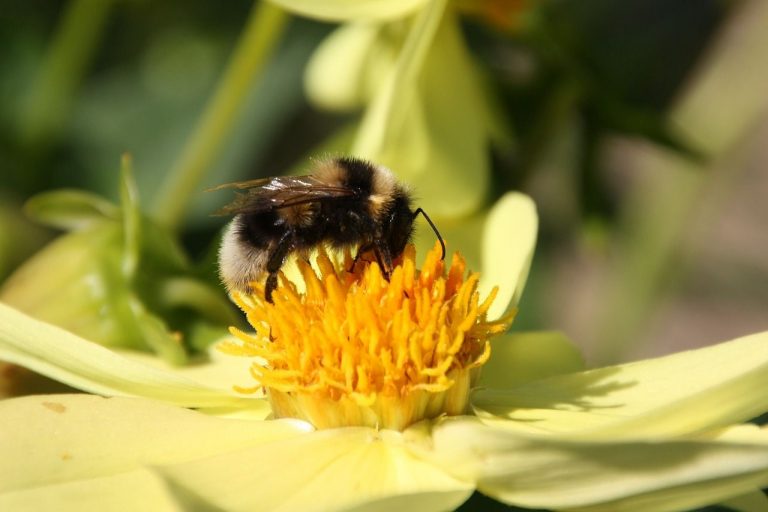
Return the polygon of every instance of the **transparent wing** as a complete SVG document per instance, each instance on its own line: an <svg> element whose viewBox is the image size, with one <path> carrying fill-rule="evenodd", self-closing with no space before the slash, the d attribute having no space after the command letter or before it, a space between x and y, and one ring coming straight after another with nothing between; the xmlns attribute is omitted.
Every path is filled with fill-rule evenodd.
<svg viewBox="0 0 768 512"><path fill-rule="evenodd" d="M313 202L326 201L353 195L355 190L345 187L330 185L311 176L286 176L252 180L221 185L211 190L219 190L228 188L246 191L238 194L234 201L217 211L216 215L232 215L246 213L260 213L277 209Z"/></svg>

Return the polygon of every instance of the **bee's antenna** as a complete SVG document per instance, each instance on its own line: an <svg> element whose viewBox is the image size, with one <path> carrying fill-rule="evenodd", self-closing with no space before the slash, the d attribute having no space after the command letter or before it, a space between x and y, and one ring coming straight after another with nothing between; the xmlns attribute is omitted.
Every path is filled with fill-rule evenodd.
<svg viewBox="0 0 768 512"><path fill-rule="evenodd" d="M417 208L413 215L414 218L420 214L424 217L431 227L436 235L440 243L442 250L441 260L444 260L445 256L445 243L437 228L430 218L422 208Z"/></svg>

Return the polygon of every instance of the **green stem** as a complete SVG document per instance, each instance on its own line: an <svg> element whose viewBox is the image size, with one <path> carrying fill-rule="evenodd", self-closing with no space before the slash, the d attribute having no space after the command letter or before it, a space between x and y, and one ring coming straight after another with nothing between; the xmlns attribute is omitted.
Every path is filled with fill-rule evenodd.
<svg viewBox="0 0 768 512"><path fill-rule="evenodd" d="M238 115L256 77L262 72L278 41L283 32L287 19L285 12L266 1L256 3L228 66L214 94L208 103L194 130L172 167L155 199L154 210L159 221L173 229L180 223L206 172L221 149L227 137L234 128Z"/></svg>
<svg viewBox="0 0 768 512"><path fill-rule="evenodd" d="M22 144L30 148L36 148L44 144L59 131L68 114L74 93L100 41L112 2L108 0L73 0L67 6L57 27L47 54L36 78L26 98L19 122L19 131Z"/></svg>
<svg viewBox="0 0 768 512"><path fill-rule="evenodd" d="M381 154L391 134L397 132L402 125L405 116L409 114L408 103L414 99L410 96L415 89L414 83L417 79L444 14L447 4L446 0L432 0L427 7L421 10L414 21L405 41L389 83L384 86L384 92L379 94L374 101L367 109L353 144L353 153L375 159L375 155Z"/></svg>

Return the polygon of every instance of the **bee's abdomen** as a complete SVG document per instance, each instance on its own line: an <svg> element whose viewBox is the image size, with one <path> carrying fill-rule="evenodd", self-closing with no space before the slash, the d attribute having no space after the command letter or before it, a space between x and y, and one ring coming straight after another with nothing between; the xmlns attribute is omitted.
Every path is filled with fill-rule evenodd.
<svg viewBox="0 0 768 512"><path fill-rule="evenodd" d="M235 219L236 225L236 231L238 239L256 249L266 249L274 241L280 238L286 229L285 222L276 212L272 211L255 214L242 214L239 219Z"/></svg>
<svg viewBox="0 0 768 512"><path fill-rule="evenodd" d="M219 273L229 292L235 291L250 292L250 283L259 280L266 269L266 265L269 252L270 241L261 237L258 242L262 247L257 247L249 238L248 232L242 218L236 218L228 227L223 239L219 252Z"/></svg>

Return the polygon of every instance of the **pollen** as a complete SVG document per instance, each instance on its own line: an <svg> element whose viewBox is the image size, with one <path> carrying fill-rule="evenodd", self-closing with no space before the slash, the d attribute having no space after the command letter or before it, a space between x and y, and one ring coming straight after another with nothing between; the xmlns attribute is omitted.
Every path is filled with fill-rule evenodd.
<svg viewBox="0 0 768 512"><path fill-rule="evenodd" d="M349 253L333 258L321 248L313 265L305 261L297 262L305 285L303 290L282 275L271 304L264 299L262 284L253 283L253 294L234 293L232 298L244 312L255 333L231 328L236 340L223 345L221 349L228 353L253 358L250 372L255 382L253 387L235 389L243 393L265 392L272 405L274 416L304 419L319 428L359 425L400 430L417 421L442 415L460 415L467 411L470 391L476 382L480 369L490 356L490 337L508 329L515 312L491 322L485 316L496 294L496 288L482 302L477 288L479 274L466 272L466 262L457 252L448 266L440 257L442 248L437 244L428 254L420 271L415 268L415 248L409 244L388 280L375 262L354 261Z"/></svg>

